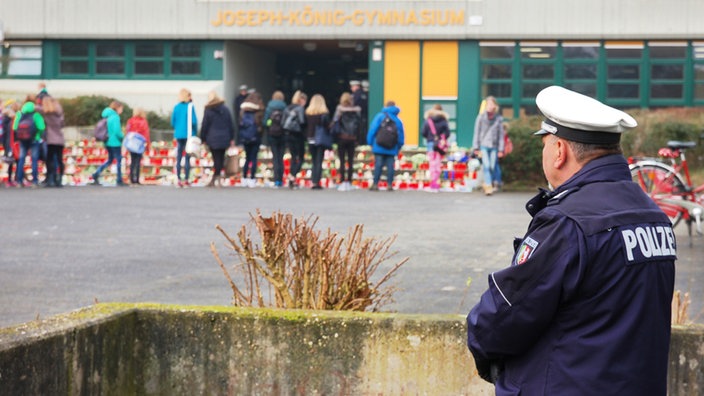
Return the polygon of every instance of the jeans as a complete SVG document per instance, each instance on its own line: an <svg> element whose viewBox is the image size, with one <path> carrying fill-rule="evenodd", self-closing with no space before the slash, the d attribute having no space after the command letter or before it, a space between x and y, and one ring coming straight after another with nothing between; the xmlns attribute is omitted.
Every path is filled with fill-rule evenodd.
<svg viewBox="0 0 704 396"><path fill-rule="evenodd" d="M61 184L61 177L64 173L63 152L64 146L60 145L52 145L48 145L46 162L47 172L47 177L46 177L48 185Z"/></svg>
<svg viewBox="0 0 704 396"><path fill-rule="evenodd" d="M100 165L96 171L93 175L93 179L98 182L101 172L106 168L115 160L117 164L117 184L119 185L123 183L122 178L121 161L122 163L122 155L121 153L122 147L106 147L108 153L108 157L107 161Z"/></svg>
<svg viewBox="0 0 704 396"><path fill-rule="evenodd" d="M26 157L29 151L31 154L31 159L32 183L37 186L38 182L38 164L40 153L40 143L35 141L29 142L24 142L20 141L20 155L17 162L16 180L20 184L22 184L24 180L24 168Z"/></svg>
<svg viewBox="0 0 704 396"><path fill-rule="evenodd" d="M302 165L304 153L305 143L302 133L291 133L285 136L286 144L291 154L290 175L294 177L300 172Z"/></svg>
<svg viewBox="0 0 704 396"><path fill-rule="evenodd" d="M322 173L322 164L325 151L324 147L320 145L309 144L309 150L311 155L312 167L312 173L311 177L313 186L320 186L320 182Z"/></svg>
<svg viewBox="0 0 704 396"><path fill-rule="evenodd" d="M282 184L284 169L284 165L283 158L285 150L285 140L283 136L269 136L268 141L272 155L273 171L275 184L280 186Z"/></svg>
<svg viewBox="0 0 704 396"><path fill-rule="evenodd" d="M140 176L141 164L142 154L130 153L130 182L134 184L138 184L140 180Z"/></svg>
<svg viewBox="0 0 704 396"><path fill-rule="evenodd" d="M185 157L185 181L189 181L191 167L190 162L190 155L185 153L185 148L187 139L177 139L176 167L176 171L178 180L181 180L181 171L182 167L181 163L183 158Z"/></svg>
<svg viewBox="0 0 704 396"><path fill-rule="evenodd" d="M257 165L258 164L257 157L259 151L260 145L259 141L251 143L244 143L245 157L245 162L243 168L243 178L248 178L248 173L250 174L250 178L254 179L256 175Z"/></svg>
<svg viewBox="0 0 704 396"><path fill-rule="evenodd" d="M347 181L352 183L353 173L354 169L353 168L356 145L356 142L340 142L337 147L339 162L340 160L340 169L339 167L340 181L341 183Z"/></svg>
<svg viewBox="0 0 704 396"><path fill-rule="evenodd" d="M373 177L373 184L378 186L381 176L383 167L386 166L387 176L388 189L391 189L394 177L395 155L375 154L374 155L375 161Z"/></svg>
<svg viewBox="0 0 704 396"><path fill-rule="evenodd" d="M482 167L484 178L484 185L491 185L495 179L496 175L496 168L498 152L497 148L482 146L480 148L482 156Z"/></svg>

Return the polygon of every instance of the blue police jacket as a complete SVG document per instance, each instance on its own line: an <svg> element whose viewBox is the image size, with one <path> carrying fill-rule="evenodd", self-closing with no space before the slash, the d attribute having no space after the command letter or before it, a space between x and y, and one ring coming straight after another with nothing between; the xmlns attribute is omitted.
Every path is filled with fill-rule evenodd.
<svg viewBox="0 0 704 396"><path fill-rule="evenodd" d="M527 203L527 209L533 218L523 239L517 240L511 266L490 275L488 289L468 315L468 346L474 357L480 376L495 383L496 395L666 395L672 297L674 285L676 241L669 219L631 179L627 163L622 155L609 155L591 161L554 192L543 191Z"/></svg>

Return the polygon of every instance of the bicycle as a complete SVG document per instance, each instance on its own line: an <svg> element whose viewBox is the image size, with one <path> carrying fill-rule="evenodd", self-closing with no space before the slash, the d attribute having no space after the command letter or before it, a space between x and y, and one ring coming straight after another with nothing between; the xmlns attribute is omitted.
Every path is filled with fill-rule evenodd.
<svg viewBox="0 0 704 396"><path fill-rule="evenodd" d="M697 233L702 236L702 222L704 215L704 184L697 186L693 186L685 153L687 149L695 147L696 143L692 141L669 141L666 147L659 149L658 156L669 159L669 164L655 158L649 158L629 157L629 164L633 181L639 184L642 188L670 218L674 228L683 220L687 223L691 246L692 242L692 224L695 224Z"/></svg>

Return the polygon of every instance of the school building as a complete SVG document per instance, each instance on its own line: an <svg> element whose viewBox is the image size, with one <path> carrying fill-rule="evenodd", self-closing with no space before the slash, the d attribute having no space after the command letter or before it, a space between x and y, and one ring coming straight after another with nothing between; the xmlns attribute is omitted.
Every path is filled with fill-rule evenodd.
<svg viewBox="0 0 704 396"><path fill-rule="evenodd" d="M179 88L190 88L201 111L208 91L216 89L231 103L240 84L258 89L267 101L274 89L281 89L289 100L294 90L323 94L332 108L351 79L370 81L368 114L374 115L388 99L397 102L407 131L407 144L419 144L419 129L425 109L439 102L452 117L451 124L460 145L470 145L474 121L483 96L495 95L508 118L536 112L534 97L541 88L555 83L590 95L618 108L677 106L701 106L704 102L704 2L689 0L528 0L402 1L338 0L118 0L0 0L0 98L21 97L36 90L38 81L46 81L50 94L61 97L96 94L113 96L130 104L168 114L174 106Z"/></svg>

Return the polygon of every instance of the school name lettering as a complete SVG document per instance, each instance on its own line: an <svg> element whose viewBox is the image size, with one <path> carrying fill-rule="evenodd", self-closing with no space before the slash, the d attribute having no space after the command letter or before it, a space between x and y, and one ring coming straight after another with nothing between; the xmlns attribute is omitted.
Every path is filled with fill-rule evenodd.
<svg viewBox="0 0 704 396"><path fill-rule="evenodd" d="M671 227L666 227L660 226L652 227L637 227L633 230L629 229L622 231L622 234L626 250L628 261L632 262L638 259L644 259L656 257L676 256L675 238Z"/></svg>
<svg viewBox="0 0 704 396"><path fill-rule="evenodd" d="M213 27L229 27L234 26L243 27L276 26L343 26L347 25L360 26L461 26L465 24L465 12L461 10L447 10L427 9L416 11L401 11L357 10L350 12L339 10L316 10L308 5L301 10L288 12L264 10L218 10L215 18L210 22Z"/></svg>

